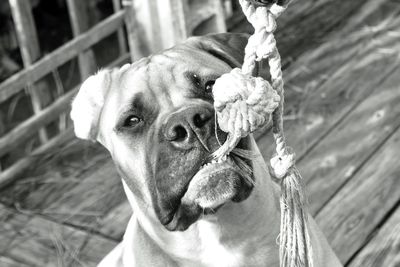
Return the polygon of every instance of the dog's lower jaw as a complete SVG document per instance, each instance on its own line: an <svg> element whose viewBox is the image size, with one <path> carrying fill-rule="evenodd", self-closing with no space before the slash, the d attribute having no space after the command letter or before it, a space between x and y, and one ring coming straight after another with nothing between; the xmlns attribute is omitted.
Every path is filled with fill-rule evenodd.
<svg viewBox="0 0 400 267"><path fill-rule="evenodd" d="M245 200L237 203L231 201L222 206L216 214L209 215L196 221L190 228L182 232L177 231L173 232L168 231L163 225L159 223L156 217L151 218L141 210L133 202L134 216L140 226L138 230L145 232L149 243L154 244L161 251L166 262L177 262L176 266L249 266L278 266L278 247L276 243L276 239L279 233L280 216L279 211L279 191L269 178L264 164L260 157L261 166L254 167L256 185L249 197ZM138 241L130 240L131 237L125 236L124 242L131 242L136 245ZM127 189L128 200L133 198L132 193ZM136 255L138 249L146 249L146 246L136 247ZM149 252L138 253L148 256ZM161 262L160 266L164 266Z"/></svg>
<svg viewBox="0 0 400 267"><path fill-rule="evenodd" d="M184 231L188 229L190 225L194 223L200 216L202 212L200 207L198 205L194 204L190 204L181 203L178 208L178 209L173 216L172 220L167 224L165 226L167 230L172 231Z"/></svg>
<svg viewBox="0 0 400 267"><path fill-rule="evenodd" d="M174 213L172 219L164 226L170 231L186 231L190 226L192 224L198 220L200 216L216 213L225 204L231 201L238 203L248 198L253 188L253 184L249 184L244 181L245 178L241 177L234 169L227 170L222 168L222 171L209 176L195 176L190 183L185 195L183 196L177 209Z"/></svg>

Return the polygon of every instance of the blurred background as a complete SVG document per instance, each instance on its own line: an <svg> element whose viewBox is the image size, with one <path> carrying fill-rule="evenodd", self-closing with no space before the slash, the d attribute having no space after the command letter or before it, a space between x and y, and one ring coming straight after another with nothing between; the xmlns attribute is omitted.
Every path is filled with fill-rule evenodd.
<svg viewBox="0 0 400 267"><path fill-rule="evenodd" d="M72 131L69 116L70 103L82 81L102 67L121 65L170 47L190 36L221 32L253 32L236 0L79 0L2 0L0 7L0 266L95 266L122 238L131 210L122 191L121 182L107 153L100 145L76 140ZM400 74L399 69L400 41L400 0L294 0L284 14L278 19L277 44L283 60L286 94L285 130L289 144L297 151L298 166L307 184L311 212L345 266L399 266L400 262L400 129ZM272 138L268 128L254 133L265 160L273 154Z"/></svg>

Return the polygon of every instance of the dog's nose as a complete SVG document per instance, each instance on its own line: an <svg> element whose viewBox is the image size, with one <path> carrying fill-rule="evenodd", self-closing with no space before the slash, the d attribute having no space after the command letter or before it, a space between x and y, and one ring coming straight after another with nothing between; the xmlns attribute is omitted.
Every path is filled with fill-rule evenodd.
<svg viewBox="0 0 400 267"><path fill-rule="evenodd" d="M172 143L175 147L183 149L189 149L196 145L199 142L204 145L206 141L209 136L211 128L210 129L211 120L213 116L213 112L209 107L196 106L194 107L188 107L177 111L172 114L167 118L166 123L164 127L164 135L167 140Z"/></svg>

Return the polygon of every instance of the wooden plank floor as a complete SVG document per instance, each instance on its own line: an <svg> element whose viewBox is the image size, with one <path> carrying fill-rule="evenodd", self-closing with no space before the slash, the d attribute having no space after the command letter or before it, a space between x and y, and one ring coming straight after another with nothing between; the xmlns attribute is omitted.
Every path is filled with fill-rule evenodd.
<svg viewBox="0 0 400 267"><path fill-rule="evenodd" d="M395 0L344 1L320 0L295 1L279 22L278 42L285 65L284 75L287 89L286 102L285 130L289 143L297 152L299 168L307 184L311 212L345 266L399 266L400 260L400 39L400 7ZM72 139L53 153L44 155L36 166L17 182L0 191L0 266L94 266L114 246L120 241L131 212L123 193L121 184L109 156L100 146ZM257 141L265 158L269 158L273 149L271 134L267 131L257 133ZM250 31L248 24L241 22L233 27L232 31Z"/></svg>

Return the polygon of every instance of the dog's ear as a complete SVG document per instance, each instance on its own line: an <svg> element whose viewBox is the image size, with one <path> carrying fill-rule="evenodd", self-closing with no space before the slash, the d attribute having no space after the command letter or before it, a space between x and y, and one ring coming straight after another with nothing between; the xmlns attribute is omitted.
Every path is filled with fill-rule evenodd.
<svg viewBox="0 0 400 267"><path fill-rule="evenodd" d="M73 121L75 134L79 138L95 141L97 139L100 115L104 104L105 98L111 86L111 78L113 70L104 69L86 79L82 84L78 93L72 103L72 107L70 115Z"/></svg>
<svg viewBox="0 0 400 267"><path fill-rule="evenodd" d="M233 68L241 66L243 62L245 47L247 44L249 36L248 34L238 33L223 33L219 34L214 34L198 37L192 37L187 40L186 44L193 47L207 52L217 58L225 62Z"/></svg>

